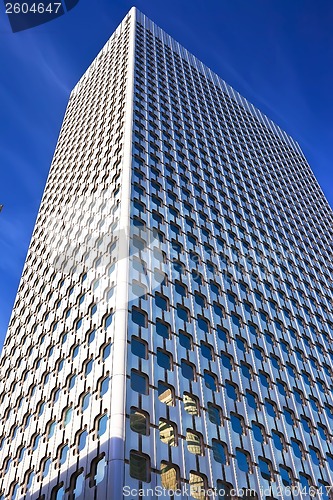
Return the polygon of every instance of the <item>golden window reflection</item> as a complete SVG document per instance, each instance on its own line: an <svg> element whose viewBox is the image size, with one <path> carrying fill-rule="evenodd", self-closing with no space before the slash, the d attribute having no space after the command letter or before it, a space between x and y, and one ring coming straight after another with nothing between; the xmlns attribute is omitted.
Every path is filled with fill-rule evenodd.
<svg viewBox="0 0 333 500"><path fill-rule="evenodd" d="M205 486L205 482L203 477L199 475L192 472L191 472L189 477L190 491L192 497L198 500L206 500Z"/></svg>
<svg viewBox="0 0 333 500"><path fill-rule="evenodd" d="M202 441L199 435L193 431L189 430L188 429L186 433L187 449L192 453L198 455L202 455Z"/></svg>
<svg viewBox="0 0 333 500"><path fill-rule="evenodd" d="M160 439L162 442L171 446L177 446L176 426L173 424L162 419L160 419L159 423Z"/></svg>
<svg viewBox="0 0 333 500"><path fill-rule="evenodd" d="M162 487L168 490L173 490L173 491L177 490L178 486L178 471L176 467L171 464L168 464L164 462L161 462L161 479Z"/></svg>
<svg viewBox="0 0 333 500"><path fill-rule="evenodd" d="M158 387L158 399L163 403L170 406L174 406L175 402L174 401L174 389L170 386L169 385L164 383L165 382L159 382Z"/></svg>
<svg viewBox="0 0 333 500"><path fill-rule="evenodd" d="M191 415L197 416L199 415L198 408L197 398L194 396L189 395L191 394L185 393L184 394L184 409Z"/></svg>
<svg viewBox="0 0 333 500"><path fill-rule="evenodd" d="M140 434L147 435L148 433L148 420L147 415L143 412L140 411L135 408L131 408L130 421L130 426L131 430Z"/></svg>

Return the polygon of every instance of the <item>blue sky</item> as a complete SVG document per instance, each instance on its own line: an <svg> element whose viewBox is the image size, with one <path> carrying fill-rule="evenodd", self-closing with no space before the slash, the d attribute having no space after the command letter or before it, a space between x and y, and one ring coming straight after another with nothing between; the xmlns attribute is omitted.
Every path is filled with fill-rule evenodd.
<svg viewBox="0 0 333 500"><path fill-rule="evenodd" d="M299 142L332 207L333 204L333 171L332 167L333 117L333 4L330 0L170 0L137 0L135 5L249 100L275 121ZM0 161L1 169L0 202L6 206L0 216L0 345L4 337L45 183L70 91L133 4L133 0L81 0L71 12L51 22L21 33L12 34L2 3L0 14L0 59L1 65L0 88Z"/></svg>

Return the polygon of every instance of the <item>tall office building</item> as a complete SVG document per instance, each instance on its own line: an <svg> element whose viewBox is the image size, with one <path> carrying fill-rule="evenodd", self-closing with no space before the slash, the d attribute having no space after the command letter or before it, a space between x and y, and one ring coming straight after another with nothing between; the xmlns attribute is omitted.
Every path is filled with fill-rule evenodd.
<svg viewBox="0 0 333 500"><path fill-rule="evenodd" d="M332 319L331 264L332 212L297 143L141 13L133 8L76 86L71 94L26 261L0 363L1 437L0 441L1 499L77 499L118 500L122 498L170 498L242 498L262 499L328 497L333 480Z"/></svg>

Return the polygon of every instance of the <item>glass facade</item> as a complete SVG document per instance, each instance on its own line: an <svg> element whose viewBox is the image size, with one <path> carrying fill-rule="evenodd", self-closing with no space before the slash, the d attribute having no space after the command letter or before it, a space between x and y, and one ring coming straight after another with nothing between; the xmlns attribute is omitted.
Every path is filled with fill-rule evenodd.
<svg viewBox="0 0 333 500"><path fill-rule="evenodd" d="M333 470L332 342L333 338L331 242L332 212L297 143L141 13L133 8L72 92L23 273L1 360L1 499L109 499L149 497L174 498L171 491L180 490L179 498L226 499L330 498Z"/></svg>

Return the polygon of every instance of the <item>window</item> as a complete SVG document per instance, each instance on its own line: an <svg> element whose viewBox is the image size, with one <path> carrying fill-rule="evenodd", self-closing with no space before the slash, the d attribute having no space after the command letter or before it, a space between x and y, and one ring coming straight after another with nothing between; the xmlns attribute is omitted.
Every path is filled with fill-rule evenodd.
<svg viewBox="0 0 333 500"><path fill-rule="evenodd" d="M236 401L239 399L238 394L238 387L233 383L229 381L227 381L225 382L226 386L226 391L229 398L235 401Z"/></svg>
<svg viewBox="0 0 333 500"><path fill-rule="evenodd" d="M105 327L106 329L111 325L113 317L113 314L111 314L107 316L105 320Z"/></svg>
<svg viewBox="0 0 333 500"><path fill-rule="evenodd" d="M284 413L285 419L288 424L293 426L294 424L295 426L295 416L293 411L286 408L285 407L283 411Z"/></svg>
<svg viewBox="0 0 333 500"><path fill-rule="evenodd" d="M86 377L91 373L93 366L93 359L91 359L86 363L85 368L85 372L84 372Z"/></svg>
<svg viewBox="0 0 333 500"><path fill-rule="evenodd" d="M187 448L189 452L198 455L203 455L203 440L201 434L195 431L188 429L187 428L186 434Z"/></svg>
<svg viewBox="0 0 333 500"><path fill-rule="evenodd" d="M176 280L175 285L176 292L182 296L186 297L187 295L187 287L185 285L178 281L177 282Z"/></svg>
<svg viewBox="0 0 333 500"><path fill-rule="evenodd" d="M321 500L331 500L331 499L327 493L328 492L330 491L329 484L327 482L320 479L318 481L318 488L320 492L320 496Z"/></svg>
<svg viewBox="0 0 333 500"><path fill-rule="evenodd" d="M165 311L167 311L169 308L169 303L168 299L161 294L157 292L155 294L155 302L156 306Z"/></svg>
<svg viewBox="0 0 333 500"><path fill-rule="evenodd" d="M84 301L85 299L85 294L84 294L80 296L78 302L80 306Z"/></svg>
<svg viewBox="0 0 333 500"><path fill-rule="evenodd" d="M169 445L170 446L177 446L177 434L176 425L173 423L164 419L160 418L159 423L160 440L164 443Z"/></svg>
<svg viewBox="0 0 333 500"><path fill-rule="evenodd" d="M222 351L221 352L221 357L222 365L230 371L233 369L234 365L234 361L231 355L227 354Z"/></svg>
<svg viewBox="0 0 333 500"><path fill-rule="evenodd" d="M79 352L79 346L75 346L72 351L72 359L74 359L78 356Z"/></svg>
<svg viewBox="0 0 333 500"><path fill-rule="evenodd" d="M301 418L301 422L305 431L306 432L310 434L311 433L313 433L312 423L311 423L310 419L302 415L301 414L300 420Z"/></svg>
<svg viewBox="0 0 333 500"><path fill-rule="evenodd" d="M246 399L249 406L254 409L257 410L259 405L258 406L258 402L256 394L251 391L247 390L246 391Z"/></svg>
<svg viewBox="0 0 333 500"><path fill-rule="evenodd" d="M256 441L263 443L266 441L265 436L265 432L263 426L253 421L252 422L252 429L253 435Z"/></svg>
<svg viewBox="0 0 333 500"><path fill-rule="evenodd" d="M279 465L279 470L282 482L284 486L290 486L293 484L292 475L291 469L283 465Z"/></svg>
<svg viewBox="0 0 333 500"><path fill-rule="evenodd" d="M258 457L258 464L261 474L262 477L267 480L270 481L273 479L272 474L273 468L271 463L269 460L262 457Z"/></svg>
<svg viewBox="0 0 333 500"><path fill-rule="evenodd" d="M312 481L310 476L301 472L299 477L301 486L301 491L303 491L308 495L311 497L311 492L313 485Z"/></svg>
<svg viewBox="0 0 333 500"><path fill-rule="evenodd" d="M78 472L73 474L71 480L71 486L70 491L72 492L75 499L78 499L83 492L85 479L83 469L81 468Z"/></svg>
<svg viewBox="0 0 333 500"><path fill-rule="evenodd" d="M187 379L191 381L193 381L196 379L196 375L195 366L191 363L190 363L183 359L182 361L181 359L181 368L182 376Z"/></svg>
<svg viewBox="0 0 333 500"><path fill-rule="evenodd" d="M181 346L188 350L192 350L192 336L189 334L180 330L179 333L179 342Z"/></svg>
<svg viewBox="0 0 333 500"><path fill-rule="evenodd" d="M147 287L139 282L135 280L133 280L132 284L132 288L133 294L137 297L142 297L146 299L147 289ZM113 288L112 291L114 292Z"/></svg>
<svg viewBox="0 0 333 500"><path fill-rule="evenodd" d="M231 420L231 424L233 431L241 435L244 433L245 429L245 424L244 420L242 416L231 413L231 417L230 415Z"/></svg>
<svg viewBox="0 0 333 500"><path fill-rule="evenodd" d="M220 426L222 423L222 409L218 406L210 402L208 402L207 407L209 420L216 425Z"/></svg>
<svg viewBox="0 0 333 500"><path fill-rule="evenodd" d="M309 452L312 460L314 464L318 466L321 465L322 461L322 458L319 450L316 448L312 446L309 447Z"/></svg>
<svg viewBox="0 0 333 500"><path fill-rule="evenodd" d="M148 395L149 393L149 381L148 376L144 373L137 371L139 370L132 369L131 372L131 388L135 391L139 393L144 395Z"/></svg>
<svg viewBox="0 0 333 500"><path fill-rule="evenodd" d="M174 406L175 404L175 392L174 388L170 385L162 381L158 381L158 398L161 402L166 404L170 406Z"/></svg>
<svg viewBox="0 0 333 500"><path fill-rule="evenodd" d="M206 387L213 391L217 391L218 389L217 377L212 373L206 370L204 370L204 379Z"/></svg>
<svg viewBox="0 0 333 500"><path fill-rule="evenodd" d="M301 459L304 458L305 458L305 456L301 442L293 438L291 438L291 445L294 453L296 457Z"/></svg>
<svg viewBox="0 0 333 500"><path fill-rule="evenodd" d="M78 442L77 440L78 446L78 450L81 451L85 448L86 444L86 442L88 434L86 431L83 431L78 434Z"/></svg>
<svg viewBox="0 0 333 500"><path fill-rule="evenodd" d="M271 388L271 383L270 378L268 374L262 371L259 371L259 375L260 381L263 386L267 388Z"/></svg>
<svg viewBox="0 0 333 500"><path fill-rule="evenodd" d="M160 348L157 348L157 364L163 368L167 370L171 370L172 368L172 355L166 351Z"/></svg>
<svg viewBox="0 0 333 500"><path fill-rule="evenodd" d="M76 375L73 375L69 377L68 382L68 386L69 390L73 389L74 385L75 387Z"/></svg>
<svg viewBox="0 0 333 500"><path fill-rule="evenodd" d="M58 372L60 372L63 368L64 364L64 360L62 359L58 362L57 367L58 365Z"/></svg>
<svg viewBox="0 0 333 500"><path fill-rule="evenodd" d="M144 435L149 435L149 415L145 412L134 407L131 407L130 414L130 426L131 430L137 433Z"/></svg>
<svg viewBox="0 0 333 500"><path fill-rule="evenodd" d="M245 364L242 360L241 362L241 371L244 377L248 379L248 380L252 380L253 378L253 372L251 366L246 363Z"/></svg>
<svg viewBox="0 0 333 500"><path fill-rule="evenodd" d="M96 486L102 482L104 478L106 469L106 460L104 454L97 456L92 462L91 467L91 472L90 474L91 478L90 483L90 487Z"/></svg>
<svg viewBox="0 0 333 500"><path fill-rule="evenodd" d="M330 434L326 426L322 425L324 424L317 423L317 428L321 438L322 439L325 441L330 437Z"/></svg>
<svg viewBox="0 0 333 500"><path fill-rule="evenodd" d="M245 451L238 449L236 449L236 459L240 470L246 473L250 472L250 463L251 463L249 454Z"/></svg>
<svg viewBox="0 0 333 500"><path fill-rule="evenodd" d="M333 411L331 406L326 403L324 404L326 405L324 405L327 416L329 419L333 419Z"/></svg>
<svg viewBox="0 0 333 500"><path fill-rule="evenodd" d="M201 500L205 500L206 498L207 483L208 484L206 477L196 472L191 471L190 473L189 482L191 491L191 495L194 499Z"/></svg>
<svg viewBox="0 0 333 500"><path fill-rule="evenodd" d="M49 472L51 464L51 459L48 459L44 461L42 477L43 479L46 478Z"/></svg>
<svg viewBox="0 0 333 500"><path fill-rule="evenodd" d="M5 458L3 467L5 474L8 472L12 463L12 459L8 457L6 458Z"/></svg>
<svg viewBox="0 0 333 500"><path fill-rule="evenodd" d="M190 314L187 308L184 307L178 304L177 305L177 314L179 318L185 322L191 321L190 320Z"/></svg>
<svg viewBox="0 0 333 500"><path fill-rule="evenodd" d="M88 343L89 345L93 342L95 338L96 332L97 331L93 330L89 333L88 339Z"/></svg>
<svg viewBox="0 0 333 500"><path fill-rule="evenodd" d="M231 491L234 489L232 484L222 481L217 481L217 500L232 500Z"/></svg>
<svg viewBox="0 0 333 500"><path fill-rule="evenodd" d="M111 350L111 344L110 342L104 346L102 352L102 360L104 361L110 356Z"/></svg>
<svg viewBox="0 0 333 500"><path fill-rule="evenodd" d="M226 343L230 341L230 337L228 331L225 329L219 326L217 328L217 334L220 340L221 340Z"/></svg>
<svg viewBox="0 0 333 500"><path fill-rule="evenodd" d="M50 423L48 429L48 439L52 438L52 437L54 434L56 427L56 421L54 421Z"/></svg>
<svg viewBox="0 0 333 500"><path fill-rule="evenodd" d="M238 349L239 349L244 353L248 352L248 348L247 343L244 339L238 336L236 336L236 342Z"/></svg>
<svg viewBox="0 0 333 500"><path fill-rule="evenodd" d="M69 447L66 445L62 447L60 451L59 464L62 465L66 463L67 459L68 451L69 451Z"/></svg>
<svg viewBox="0 0 333 500"><path fill-rule="evenodd" d="M63 423L64 421L64 426L67 426L70 422L72 417L73 411L74 410L70 407L65 411L64 416Z"/></svg>
<svg viewBox="0 0 333 500"><path fill-rule="evenodd" d="M19 449L18 458L17 460L19 464L23 459L26 449L25 447L21 447L21 449Z"/></svg>
<svg viewBox="0 0 333 500"><path fill-rule="evenodd" d="M100 383L100 387L99 396L102 397L108 392L109 388L109 384L110 380L109 377L105 377Z"/></svg>
<svg viewBox="0 0 333 500"><path fill-rule="evenodd" d="M34 452L37 449L39 441L41 437L38 433L33 439L32 444L33 442L32 449Z"/></svg>
<svg viewBox="0 0 333 500"><path fill-rule="evenodd" d="M31 487L35 476L35 473L32 471L29 471L26 477L26 487L28 491Z"/></svg>
<svg viewBox="0 0 333 500"><path fill-rule="evenodd" d="M198 328L204 332L207 333L211 332L210 331L210 324L208 320L200 316L198 316Z"/></svg>
<svg viewBox="0 0 333 500"><path fill-rule="evenodd" d="M317 399L312 396L310 396L309 399L312 408L315 412L319 413L319 404Z"/></svg>
<svg viewBox="0 0 333 500"><path fill-rule="evenodd" d="M130 452L130 476L140 481L146 482L150 482L150 460L149 456L139 452L132 450Z"/></svg>
<svg viewBox="0 0 333 500"><path fill-rule="evenodd" d="M135 307L133 307L132 310L132 319L134 323L141 327L145 328L147 327L148 319L147 314L139 309Z"/></svg>
<svg viewBox="0 0 333 500"><path fill-rule="evenodd" d="M227 463L227 448L226 444L219 441L215 439L212 440L212 444L213 456L215 461L224 465Z"/></svg>
<svg viewBox="0 0 333 500"><path fill-rule="evenodd" d="M163 488L167 490L171 490L175 491L179 488L180 472L178 466L175 465L170 463L165 462L161 462L160 470L161 472L161 483Z"/></svg>
<svg viewBox="0 0 333 500"><path fill-rule="evenodd" d="M191 415L196 416L200 415L199 414L199 409L198 411L199 406L199 402L197 397L193 395L188 393L184 393L184 407L185 411Z"/></svg>
<svg viewBox="0 0 333 500"><path fill-rule="evenodd" d="M148 359L148 343L135 336L132 336L131 341L131 352L135 355L143 359Z"/></svg>
<svg viewBox="0 0 333 500"><path fill-rule="evenodd" d="M82 411L85 411L89 406L91 395L90 393L86 393L83 397L82 399L81 408Z"/></svg>
<svg viewBox="0 0 333 500"><path fill-rule="evenodd" d="M98 419L97 430L97 437L99 438L104 434L105 434L107 430L108 416L109 415L105 414Z"/></svg>
<svg viewBox="0 0 333 500"><path fill-rule="evenodd" d="M272 432L272 437L275 448L276 448L280 451L282 451L286 449L286 447L283 435L281 433L274 430Z"/></svg>
<svg viewBox="0 0 333 500"><path fill-rule="evenodd" d="M209 344L201 341L201 352L202 356L209 360L209 361L213 361L213 351L214 353L212 346Z"/></svg>
<svg viewBox="0 0 333 500"><path fill-rule="evenodd" d="M278 411L275 402L271 401L272 400L265 399L265 407L268 415L272 417L272 418L276 418L278 415Z"/></svg>
<svg viewBox="0 0 333 500"><path fill-rule="evenodd" d="M156 322L156 330L157 334L166 339L169 339L170 335L170 326L166 323L160 319L157 319Z"/></svg>

